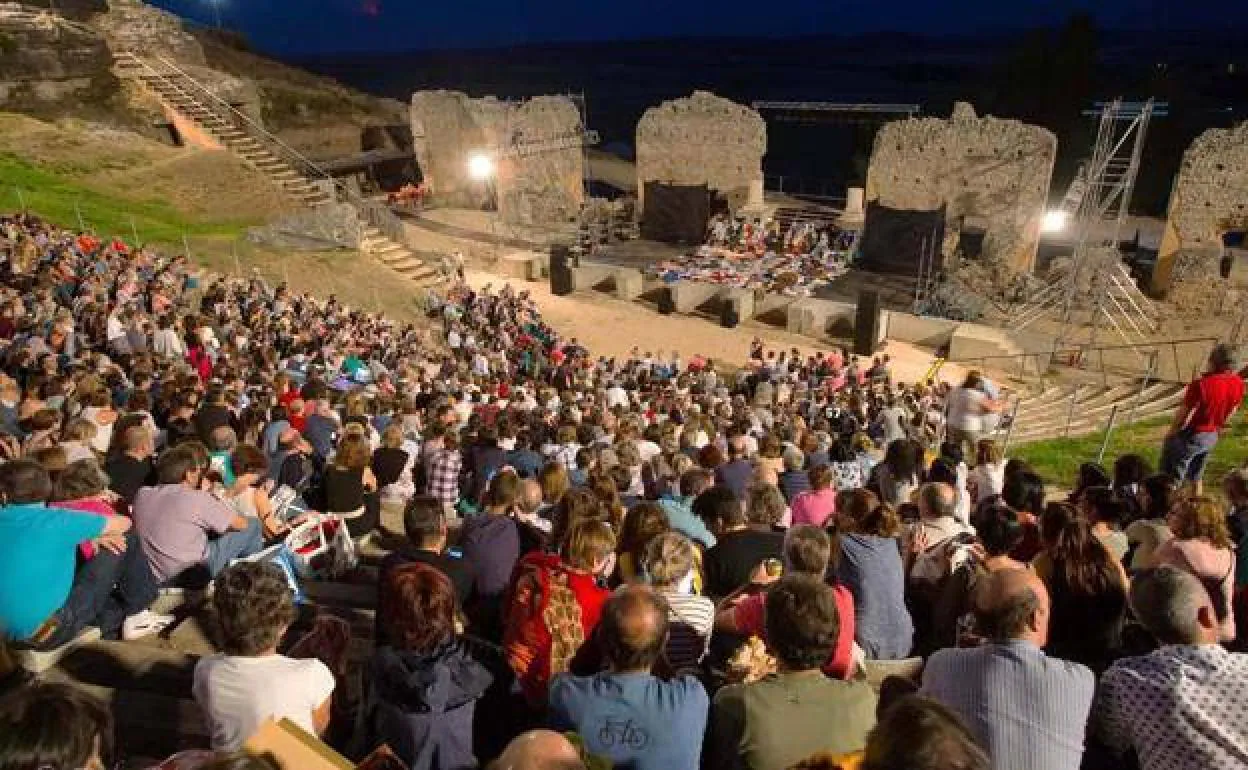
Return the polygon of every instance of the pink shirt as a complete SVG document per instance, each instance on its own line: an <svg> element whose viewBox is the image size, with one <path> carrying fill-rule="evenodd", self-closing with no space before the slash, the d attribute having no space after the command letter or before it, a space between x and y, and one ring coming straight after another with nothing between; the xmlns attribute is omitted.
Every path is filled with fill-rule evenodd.
<svg viewBox="0 0 1248 770"><path fill-rule="evenodd" d="M848 679L853 671L853 644L855 636L855 620L853 595L845 586L838 584L832 586L840 622L840 631L828 658L822 668L825 674L840 679ZM761 591L744 598L735 605L733 619L738 631L744 635L765 638L765 607L766 591Z"/></svg>
<svg viewBox="0 0 1248 770"><path fill-rule="evenodd" d="M115 509L103 499L89 498L78 500L51 502L48 507L85 512L107 517L113 517L118 515ZM93 542L89 540L80 543L79 548L84 559L91 559L95 554L95 547Z"/></svg>
<svg viewBox="0 0 1248 770"><path fill-rule="evenodd" d="M1235 555L1231 550L1218 548L1204 539L1180 539L1175 537L1160 545L1155 553L1158 565L1169 565L1188 572L1198 578L1211 592L1211 599L1218 614L1225 613L1220 625L1220 636L1222 641L1233 641L1236 637L1236 626L1233 610ZM1212 590L1216 587L1221 588L1218 596L1212 595Z"/></svg>
<svg viewBox="0 0 1248 770"><path fill-rule="evenodd" d="M821 490L813 490L801 493L795 497L791 505L791 522L793 526L809 524L822 528L825 524L835 513L836 490L832 487Z"/></svg>

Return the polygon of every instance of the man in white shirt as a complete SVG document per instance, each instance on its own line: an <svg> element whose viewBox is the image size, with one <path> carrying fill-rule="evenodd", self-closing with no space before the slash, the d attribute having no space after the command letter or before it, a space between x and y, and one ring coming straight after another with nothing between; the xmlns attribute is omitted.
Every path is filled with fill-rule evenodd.
<svg viewBox="0 0 1248 770"><path fill-rule="evenodd" d="M286 718L310 733L322 735L329 725L335 678L326 665L315 659L292 659L277 653L277 645L295 616L292 593L283 571L269 562L242 562L226 570L215 580L213 602L220 624L224 653L203 657L195 667L192 692L210 724L212 748L219 751L234 751L266 721Z"/></svg>
<svg viewBox="0 0 1248 770"><path fill-rule="evenodd" d="M983 380L979 372L973 370L968 372L963 385L953 389L949 396L947 411L947 440L962 445L964 459L970 464L974 462L977 444L985 429L984 415L1000 412L1000 404L987 396L982 390Z"/></svg>

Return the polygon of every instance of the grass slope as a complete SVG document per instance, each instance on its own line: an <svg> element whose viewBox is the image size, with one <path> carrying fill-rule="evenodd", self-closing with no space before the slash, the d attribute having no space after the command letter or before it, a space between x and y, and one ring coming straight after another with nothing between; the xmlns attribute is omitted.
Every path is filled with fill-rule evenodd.
<svg viewBox="0 0 1248 770"><path fill-rule="evenodd" d="M1050 483L1063 486L1073 485L1078 467L1083 462L1095 461L1104 435L1103 431L1092 435L1041 441L1010 448L1008 455L1027 461ZM1116 428L1106 448L1104 463L1108 468L1118 456L1130 453L1141 454L1156 469L1165 432L1172 418L1168 416ZM1231 469L1248 462L1248 432L1243 407L1228 430L1224 431L1206 469L1205 479L1216 484Z"/></svg>
<svg viewBox="0 0 1248 770"><path fill-rule="evenodd" d="M140 241L173 244L180 242L184 233L189 236L207 235L222 236L239 234L244 227L256 222L204 222L184 214L168 203L160 200L120 200L60 174L33 165L12 155L0 155L0 209L16 210L22 205L61 226L77 228L81 219L88 228L102 234L121 235L129 239L133 238L132 221Z"/></svg>

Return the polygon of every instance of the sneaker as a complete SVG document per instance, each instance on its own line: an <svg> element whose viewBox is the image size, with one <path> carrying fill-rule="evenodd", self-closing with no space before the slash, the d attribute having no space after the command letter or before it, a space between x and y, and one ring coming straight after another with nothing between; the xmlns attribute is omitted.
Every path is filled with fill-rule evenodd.
<svg viewBox="0 0 1248 770"><path fill-rule="evenodd" d="M174 623L175 616L158 614L148 610L144 610L136 614L125 618L122 631L122 639L128 641L159 633Z"/></svg>

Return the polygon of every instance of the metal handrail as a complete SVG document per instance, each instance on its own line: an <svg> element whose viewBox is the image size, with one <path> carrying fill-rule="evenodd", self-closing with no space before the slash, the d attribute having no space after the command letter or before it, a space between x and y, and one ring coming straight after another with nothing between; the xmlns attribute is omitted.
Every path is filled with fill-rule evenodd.
<svg viewBox="0 0 1248 770"><path fill-rule="evenodd" d="M330 183L335 190L347 193L346 187L314 162L270 132L250 117L220 97L174 63L157 54L151 57L168 69L180 76L193 87L227 110L230 115L243 121L254 135L258 133L266 142L281 149L281 153L295 159L299 164L312 171L312 175ZM156 69L144 58L131 51L125 51L144 67L176 88L182 90L178 83L169 78L169 74ZM198 98L191 94L186 94L193 98Z"/></svg>
<svg viewBox="0 0 1248 770"><path fill-rule="evenodd" d="M1068 357L1084 360L1089 354L1100 353L1102 362L1104 352L1123 350L1130 350L1141 357L1147 354L1154 357L1168 345L1175 355L1176 377L1175 381L1183 381L1184 374L1178 361L1178 346L1197 343L1205 343L1216 344L1221 338L1213 336L1198 337L1156 341L1138 344L1106 345L1091 348L1086 346L1062 348L1055 348L1050 350L980 356L955 360L951 359L949 363L984 366L990 361L1020 361L1024 369L1028 359L1035 357L1038 361L1043 357L1053 361ZM1155 363L1150 363L1150 376L1159 383L1164 379L1157 370Z"/></svg>
<svg viewBox="0 0 1248 770"><path fill-rule="evenodd" d="M263 140L289 161L293 158L297 164L312 172L312 176L329 183L334 191L336 199L352 205L369 224L379 229L389 238L400 244L415 254L417 250L409 241L402 220L386 206L366 199L335 178L311 160L270 132L250 117L214 93L188 73L163 57L154 55L156 61L227 110L231 116L242 120L252 137ZM141 66L189 98L200 100L198 96L187 92L183 86L167 72L160 71L143 57L131 51L123 51Z"/></svg>

